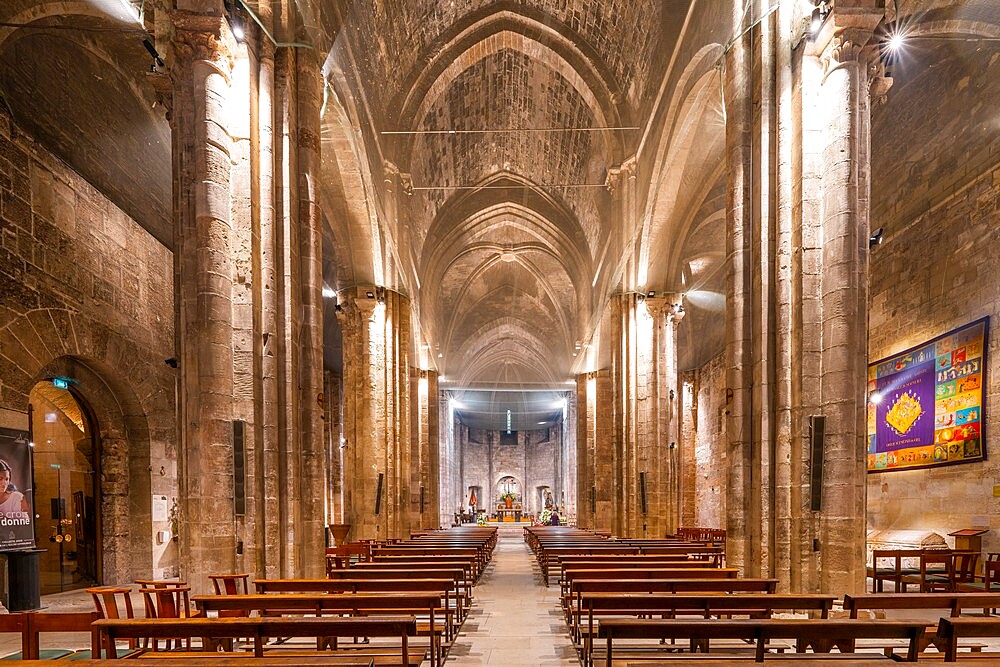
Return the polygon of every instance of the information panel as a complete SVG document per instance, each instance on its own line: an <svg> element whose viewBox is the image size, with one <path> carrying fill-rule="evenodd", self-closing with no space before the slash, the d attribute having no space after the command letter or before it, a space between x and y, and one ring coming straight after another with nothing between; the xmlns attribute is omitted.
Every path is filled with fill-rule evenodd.
<svg viewBox="0 0 1000 667"><path fill-rule="evenodd" d="M28 432L24 431L0 428L0 551L7 551L34 548L33 509L31 487L31 456Z"/></svg>
<svg viewBox="0 0 1000 667"><path fill-rule="evenodd" d="M896 355L868 366L868 449L867 466L870 473L979 461L986 457L982 430L989 317L984 318Z"/></svg>

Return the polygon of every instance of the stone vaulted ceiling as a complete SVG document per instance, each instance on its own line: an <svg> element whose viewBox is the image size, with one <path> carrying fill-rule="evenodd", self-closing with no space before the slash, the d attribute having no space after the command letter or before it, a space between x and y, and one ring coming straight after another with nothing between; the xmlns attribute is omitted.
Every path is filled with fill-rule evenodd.
<svg viewBox="0 0 1000 667"><path fill-rule="evenodd" d="M146 80L151 61L141 42L146 35L119 0L91 0L84 2L62 2L39 0L3 0L0 4L0 99L18 125L66 162L165 245L172 247L170 130L162 107L157 105L154 89Z"/></svg>
<svg viewBox="0 0 1000 667"><path fill-rule="evenodd" d="M441 374L461 387L556 387L577 373L579 348L592 334L612 282L613 260L604 261L607 246L623 241L611 221L614 202L606 184L609 172L634 153L688 11L690 0L388 0L358 0L344 6L342 35L351 55L337 54L338 67L351 68L382 155L402 172L413 187L398 215L407 228L396 233L399 255L411 254L422 335Z"/></svg>

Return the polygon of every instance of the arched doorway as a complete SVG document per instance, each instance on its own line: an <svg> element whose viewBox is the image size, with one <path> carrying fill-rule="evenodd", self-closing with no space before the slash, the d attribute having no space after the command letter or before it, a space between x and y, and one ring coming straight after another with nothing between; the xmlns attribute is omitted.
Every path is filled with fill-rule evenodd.
<svg viewBox="0 0 1000 667"><path fill-rule="evenodd" d="M33 475L36 545L47 552L40 556L40 582L43 595L95 585L102 582L100 470L100 437L93 411L71 386L59 387L49 380L43 380L35 384L29 395L34 460Z"/></svg>

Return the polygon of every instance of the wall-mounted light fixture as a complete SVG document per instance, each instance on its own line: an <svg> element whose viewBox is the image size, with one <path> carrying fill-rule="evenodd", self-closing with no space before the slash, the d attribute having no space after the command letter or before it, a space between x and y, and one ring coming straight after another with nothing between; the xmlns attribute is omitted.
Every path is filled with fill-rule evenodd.
<svg viewBox="0 0 1000 667"><path fill-rule="evenodd" d="M872 249L878 245L882 243L884 231L883 227L879 227L871 233L869 240L869 249Z"/></svg>
<svg viewBox="0 0 1000 667"><path fill-rule="evenodd" d="M671 311L673 318L675 322L679 322L685 317L686 313L682 303L678 302L671 306Z"/></svg>
<svg viewBox="0 0 1000 667"><path fill-rule="evenodd" d="M831 13L831 0L819 0L812 14L810 25L810 33L813 37L819 32L823 24Z"/></svg>
<svg viewBox="0 0 1000 667"><path fill-rule="evenodd" d="M155 72L157 67L164 67L165 63L151 41L148 39L143 39L142 44L154 61L150 67L150 71Z"/></svg>
<svg viewBox="0 0 1000 667"><path fill-rule="evenodd" d="M242 45L246 39L246 34L245 30L246 24L243 14L243 5L241 0L223 0L224 7L226 12L226 20L236 41Z"/></svg>

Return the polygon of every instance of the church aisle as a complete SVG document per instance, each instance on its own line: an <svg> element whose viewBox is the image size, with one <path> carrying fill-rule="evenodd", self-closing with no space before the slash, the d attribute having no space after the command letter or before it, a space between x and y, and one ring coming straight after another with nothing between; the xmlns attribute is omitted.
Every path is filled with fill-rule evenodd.
<svg viewBox="0 0 1000 667"><path fill-rule="evenodd" d="M446 664L463 666L480 665L579 665L559 608L559 590L557 586L544 588L529 548L523 541L520 530L501 530L500 538L492 561L475 590L476 602L449 654Z"/></svg>

